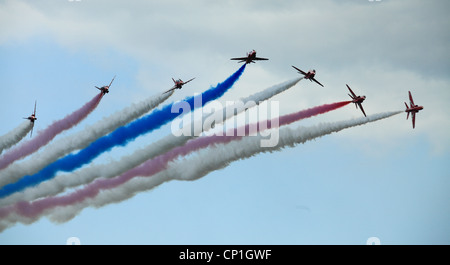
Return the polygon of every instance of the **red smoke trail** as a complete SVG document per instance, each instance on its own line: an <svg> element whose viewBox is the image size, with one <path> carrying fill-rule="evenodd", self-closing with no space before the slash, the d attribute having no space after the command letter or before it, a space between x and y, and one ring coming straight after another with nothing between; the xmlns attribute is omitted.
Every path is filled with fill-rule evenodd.
<svg viewBox="0 0 450 265"><path fill-rule="evenodd" d="M9 150L9 152L3 154L0 158L0 169L4 168L15 161L29 155L48 143L52 140L55 136L63 131L71 128L80 122L85 118L96 108L103 96L103 94L99 93L91 100L79 109L71 114L60 120L56 121L44 130L39 132L37 136L26 142L24 142L20 145L13 149Z"/></svg>
<svg viewBox="0 0 450 265"><path fill-rule="evenodd" d="M114 188L137 176L151 176L165 169L168 163L178 157L212 145L225 143L242 138L235 133L240 129L235 129L233 136L210 136L197 138L188 142L184 146L179 146L161 155L147 161L115 178L99 179L80 189L66 195L60 196L49 197L31 202L22 201L2 208L0 208L0 218L4 218L13 211L22 216L31 218L35 218L40 215L46 210L59 206L66 206L81 202L88 198L93 198L102 190ZM283 116L279 117L279 126L285 125L307 118L334 110L349 104L352 101L345 101L336 103L323 105ZM248 130L250 125L246 125L246 133ZM273 122L267 121L269 125ZM270 125L266 127L272 128Z"/></svg>
<svg viewBox="0 0 450 265"><path fill-rule="evenodd" d="M285 115L280 117L279 120L279 126L280 126L292 123L297 121L303 119L326 113L335 110L344 106L352 102L350 101L342 101L344 102L339 102L330 104L326 104L308 109L294 113ZM271 126L272 121L270 119L267 124L267 128L272 128L272 124ZM250 125L246 125L246 135L248 135ZM259 127L258 130L259 132Z"/></svg>

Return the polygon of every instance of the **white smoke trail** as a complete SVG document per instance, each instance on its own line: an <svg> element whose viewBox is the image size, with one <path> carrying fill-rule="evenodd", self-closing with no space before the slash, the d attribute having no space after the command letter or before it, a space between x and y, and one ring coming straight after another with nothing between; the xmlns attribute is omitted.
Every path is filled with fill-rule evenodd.
<svg viewBox="0 0 450 265"><path fill-rule="evenodd" d="M349 128L387 118L402 112L403 111L397 111L371 115L366 117L355 119L331 123L322 123L318 125L309 127L299 127L295 129L284 127L279 130L279 143L276 147L261 148L260 141L261 136L248 136L226 144L220 144L214 147L202 149L192 156L174 161L168 164L167 169L149 177L142 177L134 178L127 182L115 188L101 191L97 196L69 206L48 209L40 215L31 218L12 213L0 221L0 230L5 229L16 222L20 222L28 224L34 222L42 216L47 215L53 221L58 223L65 222L73 218L83 209L87 207L94 207L98 208L112 203L116 203L130 198L139 192L149 190L165 182L172 180L185 180L192 181L202 177L213 171L221 169L229 165L231 162L252 157L260 153L279 151L287 147L293 147L298 144L320 137Z"/></svg>
<svg viewBox="0 0 450 265"><path fill-rule="evenodd" d="M21 200L30 201L35 199L60 193L69 188L88 183L97 178L109 178L117 176L128 170L137 166L149 159L153 158L168 151L177 146L181 146L200 133L202 128L194 127L194 120L189 127L193 130L190 136L181 136L177 137L172 134L170 134L158 141L136 151L132 154L124 157L117 161L113 161L107 164L103 164L99 165L93 164L71 173L59 175L51 180L43 182L36 186L27 189L23 192L13 194L0 200L0 206L8 205ZM256 105L296 85L302 78L296 78L291 80L275 85L255 94L249 96L240 100L233 105L228 106L222 111L223 117L223 121ZM202 121L206 120L210 115L206 114L202 116ZM203 128L207 130L211 128Z"/></svg>
<svg viewBox="0 0 450 265"><path fill-rule="evenodd" d="M10 132L2 136L0 136L0 154L1 154L3 150L9 148L17 143L24 138L33 127L33 123L27 120L21 124L16 128Z"/></svg>
<svg viewBox="0 0 450 265"><path fill-rule="evenodd" d="M130 106L114 113L91 126L87 126L84 130L77 133L58 140L48 145L39 153L34 154L27 160L20 163L14 163L0 172L0 187L13 182L26 175L32 175L59 158L75 150L82 149L98 138L109 133L139 117L157 106L169 98L173 92L169 93L155 95L139 103Z"/></svg>

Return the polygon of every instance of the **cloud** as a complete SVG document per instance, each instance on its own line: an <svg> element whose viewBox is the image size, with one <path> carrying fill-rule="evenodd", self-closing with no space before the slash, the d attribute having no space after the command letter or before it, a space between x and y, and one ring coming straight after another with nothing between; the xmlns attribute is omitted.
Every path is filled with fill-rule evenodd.
<svg viewBox="0 0 450 265"><path fill-rule="evenodd" d="M45 32L45 28L48 28L47 19L44 14L43 14L28 4L18 1L5 1L0 4L0 30L2 33L0 37L0 43L2 44L17 40L23 40L39 34Z"/></svg>
<svg viewBox="0 0 450 265"><path fill-rule="evenodd" d="M192 2L176 1L153 2L145 1L116 1L112 3L104 1L58 2L51 1L31 2L6 1L2 9L4 13L3 25L11 24L16 25L10 31L23 38L34 33L38 29L49 32L60 42L77 49L102 49L106 46L112 46L142 60L154 60L162 64L194 59L203 63L212 55L226 60L235 53L254 48L263 51L272 56L274 65L279 66L293 58L300 58L306 63L314 61L329 67L338 67L374 63L406 67L415 70L433 69L436 62L448 67L447 43L450 39L450 33L445 30L450 24L445 12L450 5L446 0L425 4L421 1L410 1L406 4L400 1L384 1L378 4L362 1L357 3L349 2L323 1L319 4L313 1L285 1L281 4L270 1L230 1L215 3L208 1L196 1ZM3 39L11 38L11 34L5 34Z"/></svg>

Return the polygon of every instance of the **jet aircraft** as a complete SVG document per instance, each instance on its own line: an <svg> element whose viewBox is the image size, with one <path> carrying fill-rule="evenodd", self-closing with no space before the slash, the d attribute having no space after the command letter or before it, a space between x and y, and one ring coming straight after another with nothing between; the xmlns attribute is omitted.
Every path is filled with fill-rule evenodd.
<svg viewBox="0 0 450 265"><path fill-rule="evenodd" d="M318 81L314 78L314 77L316 73L317 72L313 69L314 70L310 70L307 72L305 72L294 66L291 66L295 69L300 73L303 74L305 79L309 79L311 82L313 81L322 86L323 88L323 85Z"/></svg>
<svg viewBox="0 0 450 265"><path fill-rule="evenodd" d="M109 89L116 76L115 75L108 86L97 87L96 85L95 87L100 90L103 94L104 96L107 93L109 93Z"/></svg>
<svg viewBox="0 0 450 265"><path fill-rule="evenodd" d="M27 119L31 121L30 122L33 124L32 127L30 135L31 138L33 130L34 126L34 123L36 119L37 121L36 114L36 105L37 101L35 101L35 104L33 113L29 116L23 119Z"/></svg>
<svg viewBox="0 0 450 265"><path fill-rule="evenodd" d="M365 112L362 106L362 102L367 98L364 96L356 96L354 92L352 91L348 85L346 85L348 88L351 94L347 94L352 98L352 103L355 103L356 109L359 106L364 115L365 116L366 116Z"/></svg>
<svg viewBox="0 0 450 265"><path fill-rule="evenodd" d="M410 112L412 116L412 120L413 130L415 127L415 116L419 111L423 109L423 106L419 106L414 103L410 90L409 92L408 90L410 102L410 108L405 101L406 108L405 112L407 112L407 120L409 117Z"/></svg>
<svg viewBox="0 0 450 265"><path fill-rule="evenodd" d="M256 63L253 61L264 60L270 60L266 58L264 58L256 57L256 52L257 51L253 50L247 53L247 57L244 57L232 58L229 60L236 60L240 61L237 63L245 62L247 64L252 63Z"/></svg>
<svg viewBox="0 0 450 265"><path fill-rule="evenodd" d="M174 82L174 86L162 94L167 93L175 89L181 89L182 87L182 86L195 79L195 77L185 82L180 79L176 80L172 78L173 82Z"/></svg>

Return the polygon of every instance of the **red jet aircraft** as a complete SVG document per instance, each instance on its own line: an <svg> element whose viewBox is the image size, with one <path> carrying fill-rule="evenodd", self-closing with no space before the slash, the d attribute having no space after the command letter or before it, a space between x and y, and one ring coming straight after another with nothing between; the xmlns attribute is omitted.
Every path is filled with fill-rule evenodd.
<svg viewBox="0 0 450 265"><path fill-rule="evenodd" d="M95 86L96 88L100 90L103 94L104 96L107 93L109 93L109 89L116 76L115 75L108 86L103 86L99 88L100 87Z"/></svg>
<svg viewBox="0 0 450 265"><path fill-rule="evenodd" d="M34 121L37 120L36 115L36 105L37 101L35 101L34 111L33 112L29 117L23 119L27 119L30 120L31 123L33 123L33 127L32 127L30 136L31 138L34 126Z"/></svg>
<svg viewBox="0 0 450 265"><path fill-rule="evenodd" d="M176 89L181 89L182 87L182 86L195 79L195 77L185 82L180 79L176 80L175 81L172 77L173 83L174 81L174 86L170 89L163 93L163 94L173 90Z"/></svg>
<svg viewBox="0 0 450 265"><path fill-rule="evenodd" d="M244 62L247 64L252 63L256 63L253 61L258 60L267 60L269 59L265 58L256 57L256 51L254 50L250 51L252 52L247 53L247 57L232 58L229 60L239 60L238 64L239 63Z"/></svg>
<svg viewBox="0 0 450 265"><path fill-rule="evenodd" d="M307 73L294 66L291 66L295 69L300 73L303 74L305 79L309 79L311 82L314 81L323 87L323 85L314 78L314 77L316 73L317 72L313 69L314 70L309 70Z"/></svg>
<svg viewBox="0 0 450 265"><path fill-rule="evenodd" d="M409 117L410 112L412 115L412 120L413 130L415 127L415 117L416 113L423 109L423 106L421 106L415 105L410 91L407 92L409 92L410 106L409 108L407 104L405 101L406 108L405 112L407 112L407 120Z"/></svg>
<svg viewBox="0 0 450 265"><path fill-rule="evenodd" d="M353 91L352 91L348 85L346 85L351 93L351 94L352 95L348 94L352 99L352 103L355 103L356 109L359 106L364 115L365 116L366 116L365 112L362 106L362 102L367 98L364 96L356 96Z"/></svg>

